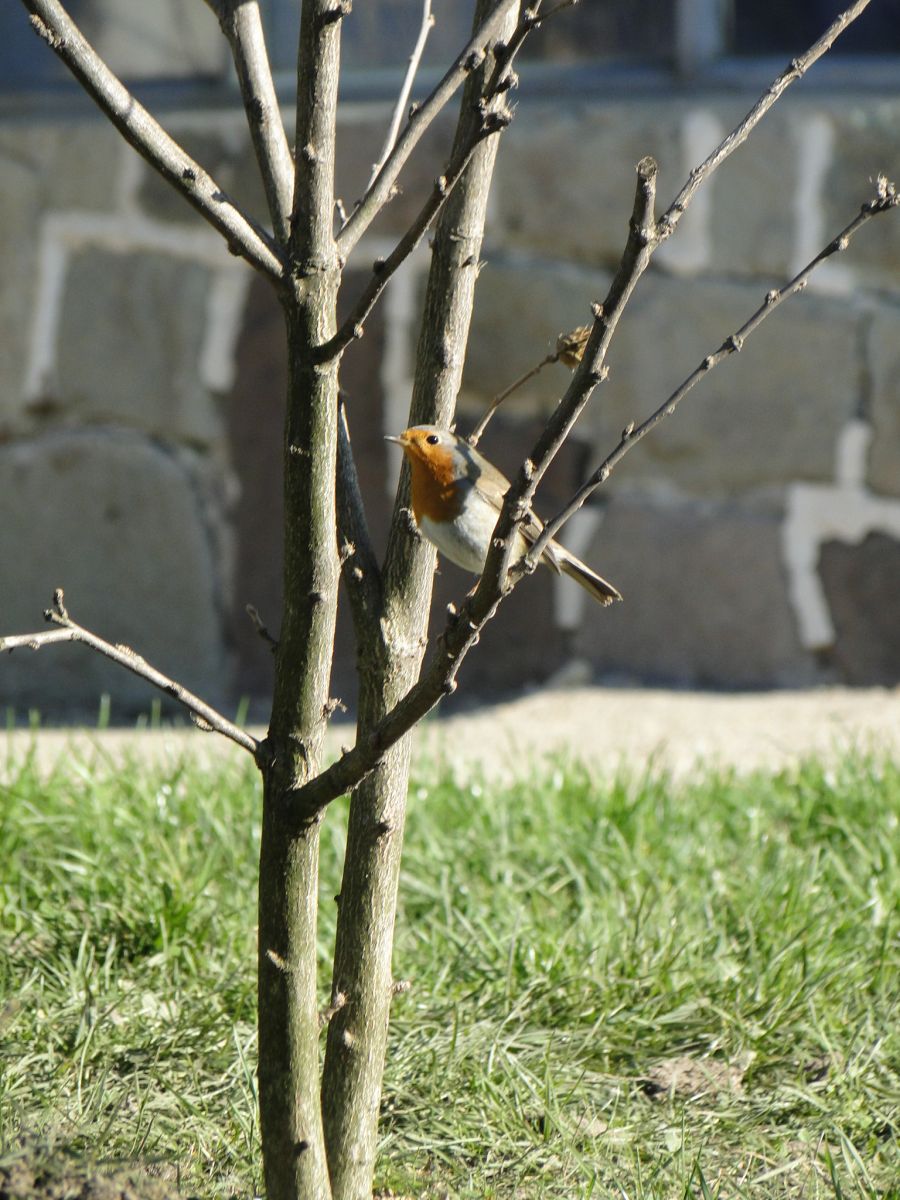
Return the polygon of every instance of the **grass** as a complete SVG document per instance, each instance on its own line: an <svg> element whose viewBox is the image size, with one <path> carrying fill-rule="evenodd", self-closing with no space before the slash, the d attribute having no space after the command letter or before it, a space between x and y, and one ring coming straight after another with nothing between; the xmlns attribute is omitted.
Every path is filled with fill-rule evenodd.
<svg viewBox="0 0 900 1200"><path fill-rule="evenodd" d="M779 776L710 774L677 783L660 774L600 780L579 764L546 764L511 787L424 777L412 789L394 969L413 986L396 1000L385 1086L379 1188L409 1197L543 1197L900 1198L900 767L860 755L828 768L814 762ZM75 757L44 779L28 757L8 768L0 815L0 1164L16 1154L18 1139L115 1164L140 1162L194 1196L248 1198L261 1192L254 1084L254 939L259 790L250 769L198 767L185 760L162 770ZM344 814L335 807L324 824L322 869L321 994L326 999Z"/></svg>

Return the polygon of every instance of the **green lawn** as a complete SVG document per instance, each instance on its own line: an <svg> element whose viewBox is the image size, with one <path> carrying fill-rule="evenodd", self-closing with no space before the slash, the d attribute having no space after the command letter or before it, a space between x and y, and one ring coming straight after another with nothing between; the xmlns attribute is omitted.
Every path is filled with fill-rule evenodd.
<svg viewBox="0 0 900 1200"><path fill-rule="evenodd" d="M407 1197L536 1197L900 1197L900 767L863 757L780 775L708 775L678 784L654 771L643 778L598 779L576 764L546 764L512 787L419 778L412 790L394 971L413 986L397 998L386 1078L379 1187ZM146 1165L189 1195L251 1197L261 1191L254 1089L255 881L260 795L251 769L202 770L187 761L160 771L71 758L44 782L26 759L9 771L0 811L0 1164L19 1153L23 1133L33 1156L51 1149ZM321 994L326 1003L344 809L333 808L323 828Z"/></svg>

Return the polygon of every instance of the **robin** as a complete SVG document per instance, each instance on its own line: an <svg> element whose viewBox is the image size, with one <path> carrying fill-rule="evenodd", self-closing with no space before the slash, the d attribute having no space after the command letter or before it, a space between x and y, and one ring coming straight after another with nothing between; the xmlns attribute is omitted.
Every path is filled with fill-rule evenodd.
<svg viewBox="0 0 900 1200"><path fill-rule="evenodd" d="M419 531L447 558L464 569L478 575L482 573L491 539L509 483L504 475L463 439L448 431L428 425L410 427L397 437L390 436L385 439L401 446L410 465L412 508ZM541 563L572 578L604 606L622 598L618 590L579 560L555 540L550 540L541 557ZM530 514L519 528L513 561L520 560L541 533L543 525L535 515Z"/></svg>

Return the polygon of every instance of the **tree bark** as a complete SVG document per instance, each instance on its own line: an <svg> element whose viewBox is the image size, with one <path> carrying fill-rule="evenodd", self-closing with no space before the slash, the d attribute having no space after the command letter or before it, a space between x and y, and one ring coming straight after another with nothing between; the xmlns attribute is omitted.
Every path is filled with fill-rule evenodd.
<svg viewBox="0 0 900 1200"><path fill-rule="evenodd" d="M258 756L264 778L260 873L258 966L259 1092L264 1173L268 1200L329 1200L330 1192L319 1099L319 1034L317 992L318 811L296 803L296 789L317 773L327 719L339 579L335 502L339 360L319 361L316 351L334 334L340 271L333 239L334 146L342 9L331 0L306 0L302 7L298 61L297 148L289 250L291 283L282 292L288 351L288 385L284 445L284 606L277 654L272 716L266 742Z"/></svg>
<svg viewBox="0 0 900 1200"><path fill-rule="evenodd" d="M322 1109L332 1189L335 1200L371 1200L379 1110L393 984L392 951L410 760L410 735L389 749L378 768L352 795L333 971L332 1002L342 1000L329 1025L322 1088ZM461 380L489 189L498 142L494 136L478 145L466 171L448 199L436 226L409 422L450 423ZM360 678L359 737L371 730L416 682L425 648L435 552L412 536L405 485L395 507L383 579L383 597L379 620L357 620ZM490 54L481 68L466 82L454 150L469 135L478 116L474 108L494 64ZM477 29L493 4L480 0L474 18ZM514 7L498 36L507 36L517 21Z"/></svg>

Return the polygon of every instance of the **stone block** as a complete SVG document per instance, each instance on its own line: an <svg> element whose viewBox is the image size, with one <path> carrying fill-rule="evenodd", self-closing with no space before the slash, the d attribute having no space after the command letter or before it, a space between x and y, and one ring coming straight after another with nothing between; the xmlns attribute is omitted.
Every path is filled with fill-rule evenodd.
<svg viewBox="0 0 900 1200"><path fill-rule="evenodd" d="M430 195L434 182L444 170L452 148L455 119L451 113L444 113L433 122L404 166L398 180L399 192L385 207L372 224L366 237L383 237L394 241L405 232ZM349 215L363 194L375 163L379 158L390 122L392 104L350 106L339 111L336 151L336 191ZM353 264L366 265L358 257Z"/></svg>
<svg viewBox="0 0 900 1200"><path fill-rule="evenodd" d="M793 197L798 186L798 161L797 142L803 132L802 122L794 110L776 106L737 154L721 166L706 186L709 195L700 202L708 205L708 267L718 274L758 276L765 278L765 288L778 285L792 275L794 220ZM721 115L722 137L744 113L735 114L732 100L715 104L716 113ZM678 242L678 232L672 240Z"/></svg>
<svg viewBox="0 0 900 1200"><path fill-rule="evenodd" d="M220 435L220 418L216 404L199 379L199 360L207 323L208 269L178 258L146 254L122 255L91 247L71 256L60 319L55 398L65 407L68 418L84 422L108 422L137 428L170 441L209 443Z"/></svg>
<svg viewBox="0 0 900 1200"><path fill-rule="evenodd" d="M237 107L216 114L214 126L206 121L178 123L172 131L188 154L208 172L225 194L247 214L265 228L272 228L262 183L242 108ZM147 165L143 165L137 198L143 211L157 220L179 224L202 221L178 191Z"/></svg>
<svg viewBox="0 0 900 1200"><path fill-rule="evenodd" d="M869 484L874 492L900 497L900 309L884 305L873 317L868 333L869 365L871 384L870 415L873 433L869 464Z"/></svg>
<svg viewBox="0 0 900 1200"><path fill-rule="evenodd" d="M253 710L264 720L274 678L272 656L247 619L245 605L252 602L276 637L282 608L283 420L287 375L283 316L273 290L259 277L251 285L246 318L237 350L237 374L233 390L226 403L228 456L240 484L240 494L233 511L236 554L234 605L229 620L229 634L237 654L238 690L261 704ZM381 413L382 397L379 371L384 345L383 307L377 307L366 324L366 336L349 347L342 361L341 384L346 394L354 451L372 539L380 559L385 547L391 500L386 481L396 478L400 453L384 442ZM350 707L356 700L355 647L349 610L341 597L332 681L332 692ZM345 282L352 295L359 291L366 277L361 273L348 272Z"/></svg>
<svg viewBox="0 0 900 1200"><path fill-rule="evenodd" d="M84 13L83 30L97 51L119 76L130 80L188 78L198 75L220 76L229 57L227 44L210 9L186 0L156 0L151 4L124 7L120 0L93 0Z"/></svg>
<svg viewBox="0 0 900 1200"><path fill-rule="evenodd" d="M576 638L575 647L600 673L630 680L684 686L762 687L811 685L820 677L812 656L801 646L789 601L781 555L779 518L702 503L660 505L617 497L611 503L596 538L585 557L620 588L625 602L589 615Z"/></svg>
<svg viewBox="0 0 900 1200"><path fill-rule="evenodd" d="M825 237L832 237L858 213L860 205L874 196L876 178L880 173L897 183L896 133L900 116L900 101L896 98L877 100L872 94L860 99L832 105L831 120L834 132L830 166L823 179L821 191ZM839 259L868 282L896 287L900 279L900 238L897 233L896 214L887 214L870 222L864 232L852 242L851 249Z"/></svg>
<svg viewBox="0 0 900 1200"><path fill-rule="evenodd" d="M900 541L882 533L869 533L857 546L830 540L820 550L819 569L835 629L835 642L831 655L841 682L851 685L879 685L891 687L900 685L900 621L898 617L898 598L900 594Z"/></svg>
<svg viewBox="0 0 900 1200"><path fill-rule="evenodd" d="M628 103L612 102L561 105L525 95L520 98L515 119L504 137L495 168L492 228L505 244L528 252L585 265L614 267L619 261L626 242L634 195L636 163L645 155L653 155L661 169L661 193L676 192L683 182L680 121L688 107L683 101L660 103L659 98L629 98Z"/></svg>
<svg viewBox="0 0 900 1200"><path fill-rule="evenodd" d="M498 256L489 258L480 275L459 408L477 420L492 397L554 350L558 335L591 322L591 303L602 300L610 284L607 272L586 270L565 264L519 263ZM515 392L504 405L504 412L549 413L571 382L571 371L559 362L549 365Z"/></svg>
<svg viewBox="0 0 900 1200"><path fill-rule="evenodd" d="M38 247L35 232L35 212L40 206L41 183L39 173L28 163L17 160L6 144L0 142L0 171L4 180L0 202L0 259L3 263L3 286L0 290L0 324L3 330L3 352L0 356L0 438L10 435L22 414L24 404L23 387L31 343L33 315L37 290Z"/></svg>
<svg viewBox="0 0 900 1200"><path fill-rule="evenodd" d="M125 148L120 137L107 123L96 120L36 120L5 121L0 129L0 175L4 181L0 198L0 259L3 263L3 286L0 290L0 322L5 340L0 361L0 437L20 428L25 417L24 381L31 346L38 287L41 244L41 220L44 214L72 208L84 210L109 208L114 201L115 189L110 184Z"/></svg>
<svg viewBox="0 0 900 1200"><path fill-rule="evenodd" d="M4 519L0 526L0 631L5 633L38 631L54 587L63 585L72 617L114 643L126 643L160 669L212 701L221 703L230 679L230 664L223 639L219 573L193 479L180 460L137 436L98 431L57 434L0 448L0 493L4 498ZM64 645L0 656L0 697L19 710L32 705L49 714L95 709L101 692L112 695L114 718L147 710L157 691L85 647Z"/></svg>
<svg viewBox="0 0 900 1200"><path fill-rule="evenodd" d="M14 167L32 177L35 189L34 206L29 214L33 220L44 211L101 211L114 209L119 199L115 184L121 163L127 155L134 154L111 124L91 109L77 115L55 113L15 120L6 119L0 127L0 161L4 182L2 201L4 208L17 202L15 181L7 188L8 172Z"/></svg>
<svg viewBox="0 0 900 1200"><path fill-rule="evenodd" d="M805 295L788 302L748 339L742 351L721 363L683 399L678 409L631 451L610 478L614 489L629 483L673 485L691 495L725 496L800 480L833 479L836 438L860 404L861 366L856 322L842 301ZM583 417L583 437L590 431L599 457L612 448L626 423L644 421L690 373L753 313L765 296L759 285L677 279L652 273L645 276L625 314L609 351L610 376Z"/></svg>

